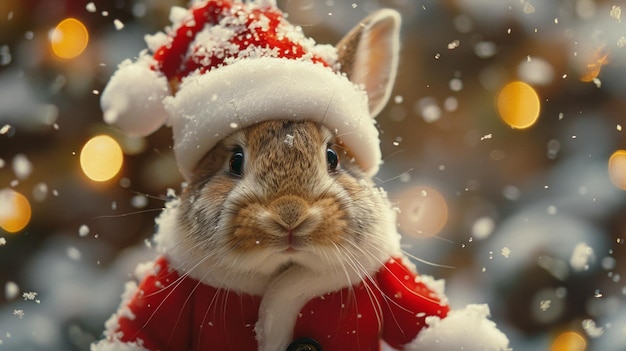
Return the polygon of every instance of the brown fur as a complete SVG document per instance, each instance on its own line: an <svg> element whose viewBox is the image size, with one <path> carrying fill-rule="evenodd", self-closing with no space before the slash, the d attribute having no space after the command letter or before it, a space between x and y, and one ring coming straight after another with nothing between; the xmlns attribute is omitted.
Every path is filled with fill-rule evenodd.
<svg viewBox="0 0 626 351"><path fill-rule="evenodd" d="M245 156L244 177L254 177L255 189L237 201L236 208L224 208L233 214L230 224L233 236L226 241L229 248L236 251L262 250L272 246L282 247L312 245L329 246L342 241L342 237L351 231L346 228L348 212L344 210L348 204L337 203L333 193L319 187L321 177L328 183L335 183L339 177L351 191L358 191L359 186L347 169L329 173L326 158L326 150L333 137L325 127L312 122L270 121L252 126L228 138L210 151L193 174L193 182L182 194L182 224L194 234L191 240L204 228L216 223L221 212L211 214L194 205L199 201L203 203L219 203L225 200L229 192L241 178L228 173L229 149L242 140ZM341 163L348 163L349 169L349 160L343 158ZM288 136L293 136L293 140L287 141ZM289 237L292 232L291 244Z"/></svg>

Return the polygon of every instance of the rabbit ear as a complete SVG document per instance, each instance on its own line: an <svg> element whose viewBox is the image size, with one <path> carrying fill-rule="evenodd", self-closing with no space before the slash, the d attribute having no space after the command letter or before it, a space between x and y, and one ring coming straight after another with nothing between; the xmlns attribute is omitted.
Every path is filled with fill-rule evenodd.
<svg viewBox="0 0 626 351"><path fill-rule="evenodd" d="M400 16L397 11L389 9L381 9L367 17L350 31L336 46L339 57L340 68L353 83L363 86L368 95L370 116L374 117L382 110L390 96L397 70L398 63Z"/></svg>

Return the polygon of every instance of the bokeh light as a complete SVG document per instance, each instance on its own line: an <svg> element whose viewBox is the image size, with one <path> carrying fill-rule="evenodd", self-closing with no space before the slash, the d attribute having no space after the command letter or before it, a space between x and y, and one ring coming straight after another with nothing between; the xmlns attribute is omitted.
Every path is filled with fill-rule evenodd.
<svg viewBox="0 0 626 351"><path fill-rule="evenodd" d="M526 83L519 81L514 81L509 83L500 90L497 97L497 109L501 119L513 128L520 129L524 129L534 125L539 116L540 110L540 101L538 95L534 89Z"/></svg>
<svg viewBox="0 0 626 351"><path fill-rule="evenodd" d="M584 351L587 344L585 338L579 334L575 332L565 332L559 335L554 341L551 346L550 351Z"/></svg>
<svg viewBox="0 0 626 351"><path fill-rule="evenodd" d="M589 60L587 64L585 73L581 76L580 80L584 82L590 82L597 79L603 66L609 63L608 57L609 55L604 45L602 45L594 51Z"/></svg>
<svg viewBox="0 0 626 351"><path fill-rule="evenodd" d="M0 190L0 227L10 233L15 233L19 232L27 226L30 221L32 213L30 204L27 198L20 193L9 188Z"/></svg>
<svg viewBox="0 0 626 351"><path fill-rule="evenodd" d="M609 159L608 164L608 168L609 176L612 182L619 188L626 191L626 150L618 150L613 153Z"/></svg>
<svg viewBox="0 0 626 351"><path fill-rule="evenodd" d="M417 186L408 189L401 193L397 200L397 205L400 211L398 215L398 223L402 232L409 236L418 237L426 237L438 235L444 227L448 219L448 207L446 201L439 191L430 187L422 186Z"/></svg>
<svg viewBox="0 0 626 351"><path fill-rule="evenodd" d="M92 138L85 144L80 154L80 164L82 169L86 176L92 180L101 182L106 181L114 177L121 169L123 162L123 153L121 148L117 141L108 135L100 135Z"/></svg>
<svg viewBox="0 0 626 351"><path fill-rule="evenodd" d="M84 24L80 21L74 18L66 18L57 25L50 35L50 43L52 51L56 56L62 59L71 59L80 55L85 49L89 40L89 34Z"/></svg>

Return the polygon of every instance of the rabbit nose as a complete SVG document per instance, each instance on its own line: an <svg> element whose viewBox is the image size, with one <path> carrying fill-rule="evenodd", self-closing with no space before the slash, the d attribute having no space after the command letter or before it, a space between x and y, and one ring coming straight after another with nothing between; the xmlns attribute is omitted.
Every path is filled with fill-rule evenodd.
<svg viewBox="0 0 626 351"><path fill-rule="evenodd" d="M271 202L269 209L272 212L280 219L279 224L289 231L297 227L302 221L306 219L305 213L309 207L308 203L303 199L297 196L290 195L286 195L278 198Z"/></svg>

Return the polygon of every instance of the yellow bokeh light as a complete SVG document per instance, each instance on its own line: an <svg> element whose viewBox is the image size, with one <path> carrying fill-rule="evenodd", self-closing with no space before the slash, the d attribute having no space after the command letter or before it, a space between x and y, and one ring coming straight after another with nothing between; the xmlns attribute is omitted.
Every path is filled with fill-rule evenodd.
<svg viewBox="0 0 626 351"><path fill-rule="evenodd" d="M526 83L519 81L514 81L506 85L499 93L497 97L497 109L502 120L512 127L519 129L524 129L533 125L538 119L540 111L540 101L538 95L534 89Z"/></svg>
<svg viewBox="0 0 626 351"><path fill-rule="evenodd" d="M416 237L427 237L437 235L444 227L448 219L448 207L446 201L439 191L430 187L422 186L417 186L405 190L397 199L397 204L399 209L398 222L400 228L405 234Z"/></svg>
<svg viewBox="0 0 626 351"><path fill-rule="evenodd" d="M612 182L619 188L626 191L626 150L618 150L613 153L609 159L608 164L608 168L609 176Z"/></svg>
<svg viewBox="0 0 626 351"><path fill-rule="evenodd" d="M27 198L19 192L7 188L0 190L0 227L10 233L17 233L26 227L30 221L32 213L30 204Z"/></svg>
<svg viewBox="0 0 626 351"><path fill-rule="evenodd" d="M50 43L52 51L57 57L64 59L71 59L80 55L85 49L88 43L89 37L88 31L82 22L74 18L66 18L57 25L50 35Z"/></svg>
<svg viewBox="0 0 626 351"><path fill-rule="evenodd" d="M121 169L123 162L123 155L122 150L118 142L108 135L100 135L94 137L87 142L82 149L80 155L80 164L82 169L86 176L92 180L101 182L106 181L114 177Z"/></svg>
<svg viewBox="0 0 626 351"><path fill-rule="evenodd" d="M585 351L587 343L584 337L579 334L575 332L565 332L559 335L554 341L551 346L550 351Z"/></svg>
<svg viewBox="0 0 626 351"><path fill-rule="evenodd" d="M589 59L589 61L586 67L586 71L581 76L580 80L584 82L590 82L598 77L603 66L609 63L609 54L606 50L604 45L602 45L595 50Z"/></svg>

